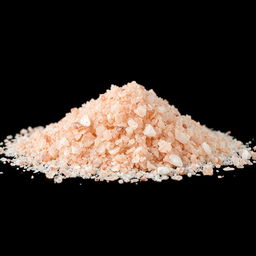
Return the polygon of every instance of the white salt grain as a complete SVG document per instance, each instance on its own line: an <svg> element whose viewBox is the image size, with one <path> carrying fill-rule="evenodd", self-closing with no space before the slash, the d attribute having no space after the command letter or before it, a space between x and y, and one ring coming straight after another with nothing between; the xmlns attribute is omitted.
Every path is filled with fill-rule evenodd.
<svg viewBox="0 0 256 256"><path fill-rule="evenodd" d="M175 175L170 178L177 181L179 181L183 179L183 177L179 175Z"/></svg>
<svg viewBox="0 0 256 256"><path fill-rule="evenodd" d="M169 157L169 162L175 166L178 167L182 167L183 165L181 158L177 155L171 154Z"/></svg>
<svg viewBox="0 0 256 256"><path fill-rule="evenodd" d="M153 127L149 124L147 124L143 132L144 134L145 135L149 137L155 137L156 135L156 133Z"/></svg>
<svg viewBox="0 0 256 256"><path fill-rule="evenodd" d="M243 160L247 160L251 158L251 157L250 153L246 150L243 150L241 155Z"/></svg>
<svg viewBox="0 0 256 256"><path fill-rule="evenodd" d="M134 111L136 114L142 118L146 115L146 107L144 106L138 106Z"/></svg>
<svg viewBox="0 0 256 256"><path fill-rule="evenodd" d="M158 169L157 170L159 175L166 175L170 173L171 169L167 167L158 167Z"/></svg>
<svg viewBox="0 0 256 256"><path fill-rule="evenodd" d="M222 169L225 171L231 171L236 170L234 168L230 167L226 167Z"/></svg>
<svg viewBox="0 0 256 256"><path fill-rule="evenodd" d="M128 121L128 125L134 130L136 130L138 126L138 125L133 119L129 119Z"/></svg>
<svg viewBox="0 0 256 256"><path fill-rule="evenodd" d="M80 119L80 123L84 126L89 127L91 124L89 117L86 115L84 116Z"/></svg>

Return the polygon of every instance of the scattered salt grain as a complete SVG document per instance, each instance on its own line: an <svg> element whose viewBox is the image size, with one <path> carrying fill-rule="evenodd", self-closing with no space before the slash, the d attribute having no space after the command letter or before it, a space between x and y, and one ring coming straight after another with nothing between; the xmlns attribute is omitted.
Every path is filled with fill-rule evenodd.
<svg viewBox="0 0 256 256"><path fill-rule="evenodd" d="M170 173L171 171L171 169L167 167L158 167L158 169L157 170L159 175L166 175Z"/></svg>
<svg viewBox="0 0 256 256"><path fill-rule="evenodd" d="M85 115L80 119L80 123L84 126L89 127L91 124L89 117L86 115Z"/></svg>
<svg viewBox="0 0 256 256"><path fill-rule="evenodd" d="M225 171L232 171L236 169L231 167L230 167L226 167L222 169Z"/></svg>
<svg viewBox="0 0 256 256"><path fill-rule="evenodd" d="M211 155L212 153L210 146L205 142L203 142L202 145L202 147L206 153L206 154Z"/></svg>
<svg viewBox="0 0 256 256"><path fill-rule="evenodd" d="M213 174L213 170L212 166L208 165L207 165L203 167L203 172L202 170L203 174L203 175L210 176L214 175Z"/></svg>
<svg viewBox="0 0 256 256"><path fill-rule="evenodd" d="M177 181L179 181L183 179L183 177L179 175L175 175L170 178Z"/></svg>

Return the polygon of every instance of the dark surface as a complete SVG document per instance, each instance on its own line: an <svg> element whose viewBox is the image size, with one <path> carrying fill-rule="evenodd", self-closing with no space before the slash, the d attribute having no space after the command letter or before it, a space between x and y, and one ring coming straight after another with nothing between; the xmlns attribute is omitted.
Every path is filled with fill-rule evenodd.
<svg viewBox="0 0 256 256"><path fill-rule="evenodd" d="M79 33L79 29L60 28L56 31L42 29L45 25L39 25L36 30L32 25L25 27L13 26L15 32L7 32L4 41L1 76L1 119L0 140L29 126L45 125L59 120L73 107L78 107L91 98L96 98L113 84L121 85L134 80L143 85L148 89L154 89L158 96L165 98L179 109L182 114L187 114L209 127L225 132L231 130L233 136L245 143L255 137L255 101L252 88L255 83L254 70L251 62L255 57L251 35L243 29L216 30L202 27L195 30L186 25L183 32L173 31L171 38L168 32L147 30L135 35L131 32L118 31L118 37L115 33L101 31L102 39L97 38L93 31L88 32L88 36ZM51 193L58 196L75 191L85 195L99 195L103 192L115 201L118 195L129 201L128 195L138 195L137 199L142 201L148 198L161 201L160 194L167 198L173 195L210 196L223 191L227 201L233 198L232 193L238 194L243 190L245 196L255 194L254 181L256 177L255 165L243 169L225 173L224 179L218 179L216 174L212 177L199 177L185 178L180 183L171 180L160 183L152 182L120 185L116 182L112 183L88 181L77 179L64 180L63 184L55 184L40 174L33 174L35 179L31 179L32 173L19 171L7 165L0 164L0 169L4 174L0 176L0 186L3 193L11 193L15 196L24 191L30 191L29 195Z"/></svg>

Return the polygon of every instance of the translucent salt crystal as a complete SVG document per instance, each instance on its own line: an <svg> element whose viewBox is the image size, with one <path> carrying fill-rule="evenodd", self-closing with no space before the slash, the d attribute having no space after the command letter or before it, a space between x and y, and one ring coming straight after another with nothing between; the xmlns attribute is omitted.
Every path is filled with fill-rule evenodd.
<svg viewBox="0 0 256 256"><path fill-rule="evenodd" d="M147 161L147 169L150 170L154 170L156 167L149 161Z"/></svg>
<svg viewBox="0 0 256 256"><path fill-rule="evenodd" d="M119 152L120 148L117 147L111 150L109 150L109 153L112 155L117 154Z"/></svg>
<svg viewBox="0 0 256 256"><path fill-rule="evenodd" d="M189 135L182 132L177 129L175 129L175 135L176 141L177 139L180 143L185 144L189 142L190 137Z"/></svg>
<svg viewBox="0 0 256 256"><path fill-rule="evenodd" d="M144 134L145 135L149 137L155 137L156 135L156 133L153 127L149 124L147 124L143 132Z"/></svg>
<svg viewBox="0 0 256 256"><path fill-rule="evenodd" d="M59 142L59 145L58 146L60 147L69 145L69 141L64 137L62 137Z"/></svg>
<svg viewBox="0 0 256 256"><path fill-rule="evenodd" d="M158 108L158 112L163 113L166 111L165 107L161 106L159 107Z"/></svg>
<svg viewBox="0 0 256 256"><path fill-rule="evenodd" d="M169 155L169 162L175 166L180 167L184 166L183 165L181 158L177 155L173 154Z"/></svg>
<svg viewBox="0 0 256 256"><path fill-rule="evenodd" d="M171 171L171 169L167 167L158 167L158 169L157 170L159 175L166 175L170 173Z"/></svg>
<svg viewBox="0 0 256 256"><path fill-rule="evenodd" d="M171 143L167 142L164 140L160 140L158 143L159 151L163 153L166 153L171 151L172 147Z"/></svg>
<svg viewBox="0 0 256 256"><path fill-rule="evenodd" d="M138 125L133 119L129 119L128 122L129 128L130 126L133 130L137 129Z"/></svg>
<svg viewBox="0 0 256 256"><path fill-rule="evenodd" d="M89 127L91 124L89 117L86 115L85 115L80 119L80 123L84 126Z"/></svg>
<svg viewBox="0 0 256 256"><path fill-rule="evenodd" d="M212 155L212 151L209 145L205 142L203 142L202 145L202 147L206 154L210 155L211 153Z"/></svg>
<svg viewBox="0 0 256 256"><path fill-rule="evenodd" d="M241 154L243 160L247 160L251 158L251 156L249 152L247 151L249 150L243 150Z"/></svg>
<svg viewBox="0 0 256 256"><path fill-rule="evenodd" d="M79 149L77 147L73 146L71 146L71 150L72 154L78 154L79 153Z"/></svg>
<svg viewBox="0 0 256 256"><path fill-rule="evenodd" d="M138 106L134 111L137 115L143 118L146 114L146 107L144 106Z"/></svg>

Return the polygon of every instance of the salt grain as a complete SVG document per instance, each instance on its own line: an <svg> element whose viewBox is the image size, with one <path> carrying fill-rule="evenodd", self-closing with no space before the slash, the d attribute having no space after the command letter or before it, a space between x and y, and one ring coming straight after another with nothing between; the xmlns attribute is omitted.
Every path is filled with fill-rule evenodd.
<svg viewBox="0 0 256 256"><path fill-rule="evenodd" d="M173 165L177 167L182 167L183 165L181 158L177 155L172 154L170 155L169 156L169 162Z"/></svg>
<svg viewBox="0 0 256 256"><path fill-rule="evenodd" d="M89 127L91 124L89 117L86 115L85 115L80 119L80 123L84 126Z"/></svg>
<svg viewBox="0 0 256 256"><path fill-rule="evenodd" d="M242 158L242 159L247 160L251 158L251 156L249 152L247 151L249 150L243 150L241 154Z"/></svg>
<svg viewBox="0 0 256 256"><path fill-rule="evenodd" d="M222 169L225 171L232 171L236 169L231 167L230 167L226 167Z"/></svg>
<svg viewBox="0 0 256 256"><path fill-rule="evenodd" d="M205 142L203 142L202 145L202 147L206 153L206 154L211 155L212 153L212 151L209 145Z"/></svg>
<svg viewBox="0 0 256 256"><path fill-rule="evenodd" d="M144 134L145 135L149 137L155 137L156 135L156 133L153 127L149 124L147 124L143 132Z"/></svg>
<svg viewBox="0 0 256 256"><path fill-rule="evenodd" d="M171 169L167 167L158 167L157 172L158 170L158 174L162 175L166 175L170 173Z"/></svg>

